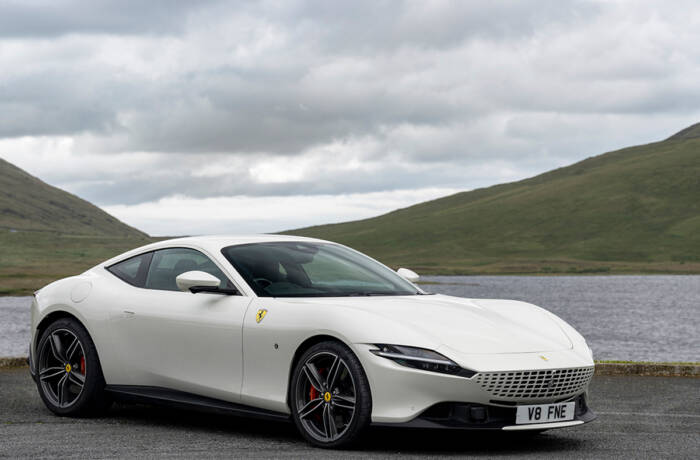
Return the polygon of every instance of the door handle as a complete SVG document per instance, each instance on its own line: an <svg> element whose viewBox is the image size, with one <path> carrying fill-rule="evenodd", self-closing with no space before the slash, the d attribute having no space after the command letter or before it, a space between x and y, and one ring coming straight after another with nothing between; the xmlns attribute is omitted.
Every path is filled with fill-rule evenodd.
<svg viewBox="0 0 700 460"><path fill-rule="evenodd" d="M109 317L110 319L115 321L119 320L123 320L133 318L136 316L134 311L132 310L119 310L115 309L109 313Z"/></svg>

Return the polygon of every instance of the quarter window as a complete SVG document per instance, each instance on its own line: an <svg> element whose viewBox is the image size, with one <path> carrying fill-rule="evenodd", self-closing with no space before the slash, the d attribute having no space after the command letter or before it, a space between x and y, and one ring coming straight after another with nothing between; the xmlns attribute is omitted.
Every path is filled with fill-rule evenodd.
<svg viewBox="0 0 700 460"><path fill-rule="evenodd" d="M122 280L132 285L142 288L147 269L153 253L149 251L149 253L138 255L108 267L107 270Z"/></svg>
<svg viewBox="0 0 700 460"><path fill-rule="evenodd" d="M151 289L175 291L179 291L176 282L177 276L188 271L201 271L206 272L216 277L221 281L220 288L225 289L234 289L233 285L223 273L207 256L196 250L185 248L172 248L155 251L146 279L145 287Z"/></svg>

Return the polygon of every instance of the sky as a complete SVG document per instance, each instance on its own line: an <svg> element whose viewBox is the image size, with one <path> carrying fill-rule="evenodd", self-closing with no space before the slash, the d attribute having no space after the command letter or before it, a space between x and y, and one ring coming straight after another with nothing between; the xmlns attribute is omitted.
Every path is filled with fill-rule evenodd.
<svg viewBox="0 0 700 460"><path fill-rule="evenodd" d="M271 232L319 224L365 218L452 193L522 179L614 149L661 140L700 120L700 3L696 1L499 1L238 1L68 1L0 0L0 156L47 182L89 200L124 221L152 235Z"/></svg>

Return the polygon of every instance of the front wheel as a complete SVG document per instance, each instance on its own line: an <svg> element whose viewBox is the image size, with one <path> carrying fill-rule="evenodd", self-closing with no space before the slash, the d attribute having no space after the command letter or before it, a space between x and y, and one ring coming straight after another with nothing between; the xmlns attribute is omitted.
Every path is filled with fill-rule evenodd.
<svg viewBox="0 0 700 460"><path fill-rule="evenodd" d="M70 318L62 318L49 325L43 333L37 347L37 387L40 395L46 406L57 415L68 416L80 416L98 413L109 407L110 401L104 390L105 383L95 346L86 330L77 320Z"/></svg>
<svg viewBox="0 0 700 460"><path fill-rule="evenodd" d="M343 344L328 341L315 345L305 352L296 364L293 374L290 391L290 406L295 424L304 438L311 443L319 447L334 448L345 447L352 444L369 424L371 415L371 396L367 378L358 359L350 349Z"/></svg>

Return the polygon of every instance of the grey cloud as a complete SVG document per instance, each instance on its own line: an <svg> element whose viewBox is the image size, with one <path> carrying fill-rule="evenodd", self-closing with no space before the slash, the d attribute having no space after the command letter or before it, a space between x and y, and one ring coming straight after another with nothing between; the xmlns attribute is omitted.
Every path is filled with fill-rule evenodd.
<svg viewBox="0 0 700 460"><path fill-rule="evenodd" d="M221 174L213 177L202 177L191 174L197 163L184 155L164 156L160 161L151 164L148 169L125 176L116 172L87 170L66 176L54 176L52 182L100 205L133 204L157 200L164 197L179 195L195 198L204 198L229 196L270 197L292 195L330 195L424 188L434 186L463 188L488 185L490 179L467 167L447 167L443 164L420 167L406 162L388 162L379 169L368 171L324 170L321 164L318 171L297 181L274 183L260 183L244 168L222 166ZM218 161L217 156L199 156L200 161L216 165Z"/></svg>
<svg viewBox="0 0 700 460"><path fill-rule="evenodd" d="M692 23L693 2L671 9L644 2L631 5L589 1L390 2L377 0L349 2L132 2L2 3L0 13L0 137L75 135L74 155L156 152L164 157L147 168L138 161L116 173L108 171L48 171L47 179L100 204L133 204L179 194L195 197L243 195L264 196L365 192L435 186L469 188L527 175L642 139L650 141L671 134L671 122L693 122L700 113L700 53L695 45L700 35ZM377 163L372 172L358 173L341 167L281 183L262 183L244 169L228 176L200 177L193 174L199 163L243 159L253 165L272 156L303 159L326 144L367 138L375 145L371 152L355 152L356 161ZM322 161L343 162L330 151Z"/></svg>
<svg viewBox="0 0 700 460"><path fill-rule="evenodd" d="M15 2L11 1L0 3L0 37L11 37L30 38L53 37L69 34L148 34L177 33L182 31L186 24L187 14L204 6L202 2L195 2L184 0L119 0L115 1L95 0L86 1L72 0L68 1L54 0L25 0Z"/></svg>
<svg viewBox="0 0 700 460"><path fill-rule="evenodd" d="M438 183L442 187L452 186L462 188L473 186L475 178L458 174L454 169L446 172L442 171L433 172L410 170L396 170L371 173L353 174L338 174L321 178L310 178L301 182L285 183L259 184L247 177L236 175L204 179L191 177L153 174L149 177L127 177L114 182L84 186L68 183L62 185L92 202L102 205L124 204L128 205L157 200L164 197L182 195L193 198L204 198L228 196L264 196L268 197L298 195L333 195L351 193L364 193L391 190L400 190L431 187ZM484 181L476 185L485 185L489 182Z"/></svg>
<svg viewBox="0 0 700 460"><path fill-rule="evenodd" d="M4 4L0 13L0 35L48 36L72 33L93 34L125 34L167 31L187 40L187 31L204 29L222 17L246 14L261 18L266 27L278 28L288 34L288 41L279 52L261 56L257 70L226 62L226 53L218 68L165 76L154 81L141 75L126 75L130 83L124 84L124 70L106 64L86 63L92 56L65 57L64 68L40 68L39 72L0 82L0 103L12 119L3 124L0 137L111 130L130 139L123 149L158 151L254 151L295 152L304 147L340 137L372 132L379 124L416 123L438 124L471 109L467 106L458 107L437 97L434 90L419 94L411 88L392 87L394 81L407 73L421 73L421 68L401 68L403 64L376 53L388 46L399 47L413 46L422 52L452 47L468 38L508 36L503 31L528 35L546 21L567 19L595 9L590 4L553 1L534 5L511 1L489 2L487 6L463 2L320 2L214 4L191 7L192 2L51 2ZM374 57L365 64L373 67L364 74L344 82L342 74L321 76L308 82L314 71L345 54L350 60L361 50ZM114 121L124 112L132 116L133 124L124 126ZM298 53L301 57L288 62L285 55Z"/></svg>
<svg viewBox="0 0 700 460"><path fill-rule="evenodd" d="M447 48L456 46L468 39L511 39L532 35L537 29L554 21L561 23L575 23L596 14L599 8L594 3L577 1L569 2L550 0L535 2L512 0L493 0L485 3L464 1L405 2L370 0L338 3L318 0L309 2L298 2L271 15L289 23L298 22L298 18L304 18L297 28L316 37L320 46L333 51L344 50L374 54L381 50L411 46L435 48Z"/></svg>
<svg viewBox="0 0 700 460"><path fill-rule="evenodd" d="M112 104L108 99L109 95L114 96L120 93L120 85L107 83L94 74L83 74L72 69L67 68L56 71L49 71L39 74L24 75L13 78L0 79L0 137L11 137L37 135L55 135L88 132L102 133L113 130L116 125L116 113ZM108 86L110 95L105 94Z"/></svg>
<svg viewBox="0 0 700 460"><path fill-rule="evenodd" d="M299 88L295 81L291 81L277 86L267 87L254 83L239 87L227 87L203 83L195 89L177 84L172 85L172 95L180 88L178 98L161 97L156 108L147 111L140 107L135 110L127 128L130 136L126 149L172 152L271 152L283 154L297 154L305 148L335 139L375 133L383 125L401 123L422 123L439 124L448 120L453 110L430 98L411 98L406 94L389 94L370 88L349 93L338 93L329 87Z"/></svg>

